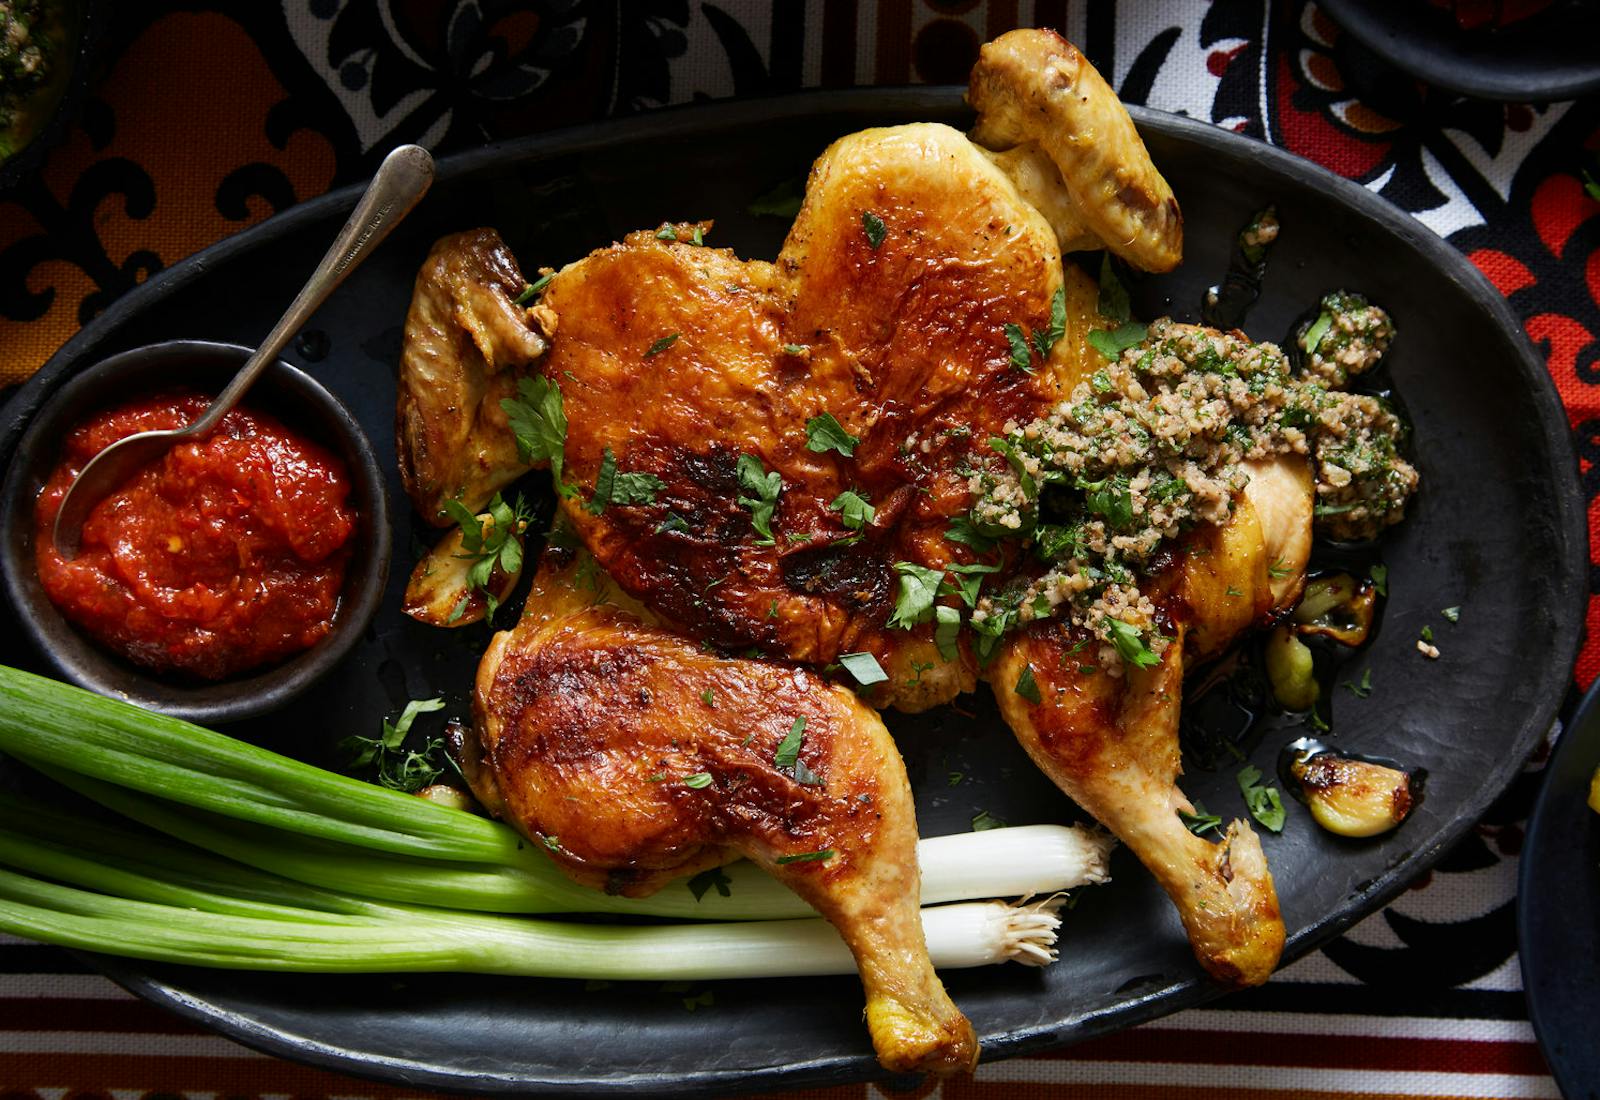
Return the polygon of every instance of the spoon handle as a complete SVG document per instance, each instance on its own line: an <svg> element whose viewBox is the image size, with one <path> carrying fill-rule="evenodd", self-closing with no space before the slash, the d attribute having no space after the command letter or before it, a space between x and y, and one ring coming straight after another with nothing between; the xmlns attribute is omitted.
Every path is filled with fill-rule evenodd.
<svg viewBox="0 0 1600 1100"><path fill-rule="evenodd" d="M427 191L434 177L434 162L426 149L416 145L401 145L388 154L333 244L284 314L236 376L187 432L194 435L204 435L231 409L266 366L277 358L286 344L370 251L404 218Z"/></svg>

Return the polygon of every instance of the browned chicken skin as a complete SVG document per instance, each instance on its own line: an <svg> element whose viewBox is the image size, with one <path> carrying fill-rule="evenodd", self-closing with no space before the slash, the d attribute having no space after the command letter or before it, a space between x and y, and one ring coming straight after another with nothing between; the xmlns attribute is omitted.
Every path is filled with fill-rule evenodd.
<svg viewBox="0 0 1600 1100"><path fill-rule="evenodd" d="M903 763L879 717L850 693L802 669L765 662L722 658L612 602L596 600L603 578L580 579L576 551L547 551L517 628L497 635L479 669L474 711L483 757L478 786L484 800L546 846L573 878L611 892L644 896L683 875L747 856L786 884L837 927L856 958L867 995L867 1023L883 1065L896 1071L969 1072L978 1058L972 1027L949 1000L926 955L920 914L915 817ZM780 769L774 757L798 727L800 742L794 765Z"/></svg>
<svg viewBox="0 0 1600 1100"><path fill-rule="evenodd" d="M1016 32L983 49L970 94L982 113L973 139L930 123L866 131L836 141L813 167L804 205L776 262L742 261L729 252L643 231L560 270L522 324L554 335L535 369L561 388L566 419L563 515L633 609L577 606L566 581L541 573L522 624L495 640L478 677L478 723L504 814L526 832L559 841L557 857L573 876L605 888L642 891L745 852L780 875L838 926L860 959L874 1038L887 1066L948 1070L970 1064L976 1052L920 953L904 860L915 835L905 777L879 722L848 693L793 667L717 657L687 639L819 666L853 650L874 653L890 679L863 696L874 705L923 710L989 679L1021 743L1054 781L1129 845L1173 898L1202 965L1230 985L1265 981L1283 945L1283 926L1258 838L1239 822L1215 845L1182 826L1177 723L1185 665L1213 655L1297 595L1310 541L1311 480L1302 457L1262 462L1227 526L1196 531L1150 584L1173 642L1157 668L1090 677L1062 658L1080 641L1047 622L1010 635L983 669L963 636L953 661L939 656L930 623L890 629L899 562L941 569L974 556L945 537L949 520L969 509L971 443L1041 415L1102 363L1086 338L1099 325L1096 284L1060 258L1064 247L1107 247L1152 270L1172 267L1181 252L1182 217L1112 93L1076 51L1049 32ZM503 437L435 448L432 496L407 483L424 510L458 480L480 493L516 474L495 408L473 429ZM800 787L771 762L776 743L802 713L822 787ZM586 506L605 463L661 479L653 501ZM1038 332L1064 290L1066 331L1045 359L1018 369L1007 326ZM758 537L741 455L782 479L769 540ZM808 448L807 422L826 411L859 441L850 457ZM452 315L470 333L475 309L499 319L518 287L503 278ZM877 512L859 533L831 506L845 489L866 495ZM454 294L447 238L417 284ZM469 380L490 376L482 341L456 336ZM838 867L776 863L778 856L834 848ZM678 780L704 771L730 796L715 801ZM1031 664L1042 702L1031 706L1011 689ZM408 355L401 392L424 385ZM501 254L498 238L471 237L472 248ZM708 687L725 715L698 701Z"/></svg>

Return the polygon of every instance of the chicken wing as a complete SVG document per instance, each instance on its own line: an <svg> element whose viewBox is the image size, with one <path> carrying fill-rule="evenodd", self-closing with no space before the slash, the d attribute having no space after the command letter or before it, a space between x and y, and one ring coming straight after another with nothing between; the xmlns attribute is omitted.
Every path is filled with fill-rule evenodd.
<svg viewBox="0 0 1600 1100"><path fill-rule="evenodd" d="M542 842L569 876L596 888L638 897L681 876L747 856L793 889L838 929L856 958L867 997L867 1024L882 1064L893 1071L970 1073L979 1053L971 1026L950 1001L927 956L920 917L916 822L904 766L881 720L849 692L800 669L758 661L726 659L655 624L636 604L595 599L604 579L573 550L548 550L516 629L496 635L480 667L474 701L483 761L471 769L481 799L531 838Z"/></svg>

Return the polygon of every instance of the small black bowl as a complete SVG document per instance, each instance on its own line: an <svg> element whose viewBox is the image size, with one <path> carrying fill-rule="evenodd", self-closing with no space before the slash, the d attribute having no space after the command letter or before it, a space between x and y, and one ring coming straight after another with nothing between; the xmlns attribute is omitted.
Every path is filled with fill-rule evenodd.
<svg viewBox="0 0 1600 1100"><path fill-rule="evenodd" d="M392 546L382 473L370 443L348 410L318 382L285 362L274 362L252 387L243 404L274 416L341 456L351 475L351 504L358 516L343 590L330 633L310 649L264 670L213 684L189 684L162 679L107 651L73 626L46 597L35 566L33 520L35 500L58 462L60 444L70 429L91 413L133 397L184 387L217 394L252 352L243 346L197 341L171 341L117 354L81 372L44 404L21 439L0 493L0 564L6 595L35 646L62 676L86 688L201 724L235 721L277 708L329 671L349 652L372 618L383 592Z"/></svg>

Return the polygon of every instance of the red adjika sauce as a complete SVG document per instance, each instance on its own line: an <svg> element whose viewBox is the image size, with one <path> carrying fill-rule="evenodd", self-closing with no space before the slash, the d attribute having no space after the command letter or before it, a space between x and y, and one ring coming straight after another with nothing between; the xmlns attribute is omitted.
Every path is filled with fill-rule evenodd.
<svg viewBox="0 0 1600 1100"><path fill-rule="evenodd" d="M181 443L97 505L85 524L79 556L68 562L53 549L52 526L66 491L82 467L105 446L134 432L184 427L202 413L210 399L193 393L170 393L103 411L73 429L65 442L63 458L35 502L35 555L45 592L64 615L107 647L148 670L216 681L287 658L310 647L330 631L341 591L356 517L348 505L349 473L339 458L269 416L236 407L205 440Z"/></svg>

